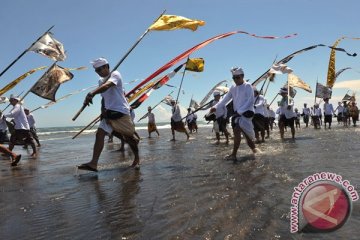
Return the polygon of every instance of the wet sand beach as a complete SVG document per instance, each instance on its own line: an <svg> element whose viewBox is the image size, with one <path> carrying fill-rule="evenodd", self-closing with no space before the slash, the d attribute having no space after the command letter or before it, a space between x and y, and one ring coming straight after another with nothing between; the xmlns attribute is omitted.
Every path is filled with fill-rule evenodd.
<svg viewBox="0 0 360 240"><path fill-rule="evenodd" d="M70 133L53 140L42 135L42 146L37 159L30 159L30 153L18 146L14 147L15 152L23 154L23 158L17 167L11 168L7 159L1 160L0 168L0 239L358 239L358 227L360 223L360 206L359 201L354 202L351 216L342 228L330 233L290 233L290 199L295 187L305 178L314 173L326 171L339 174L346 179L359 191L360 177L359 170L360 138L360 128L344 128L335 125L332 130L302 129L296 133L296 141L290 141L290 132L285 133L286 141L280 141L277 128L272 134L270 139L258 146L263 152L253 157L246 144L242 140L237 162L227 161L222 158L231 152L232 144L226 145L224 138L220 144L214 144L214 134L209 127L203 127L187 141L184 133L176 133L177 141L171 143L171 129L160 129L160 138L155 137L148 139L146 130L138 130L142 138L140 145L141 167L138 171L128 167L132 161L132 154L127 145L124 153L116 151L120 148L118 139L114 138L114 143L110 144L106 143L100 159L98 173L77 171L75 166L90 161L95 134L85 134L72 141Z"/></svg>

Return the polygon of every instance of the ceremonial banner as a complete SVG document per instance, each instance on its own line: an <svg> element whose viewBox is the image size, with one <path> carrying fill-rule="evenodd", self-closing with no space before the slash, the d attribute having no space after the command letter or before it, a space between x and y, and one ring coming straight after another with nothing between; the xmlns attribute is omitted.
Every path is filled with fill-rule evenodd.
<svg viewBox="0 0 360 240"><path fill-rule="evenodd" d="M337 79L340 74L349 69L351 69L351 67L345 67L347 68L340 69L340 70L336 72L335 77L335 81Z"/></svg>
<svg viewBox="0 0 360 240"><path fill-rule="evenodd" d="M186 18L181 16L171 15L162 15L156 22L149 27L150 30L156 30L160 31L165 30L188 29L189 29L193 31L197 30L198 26L204 26L206 22L199 20L194 20Z"/></svg>
<svg viewBox="0 0 360 240"><path fill-rule="evenodd" d="M352 100L353 97L346 93L342 100L343 101L348 101Z"/></svg>
<svg viewBox="0 0 360 240"><path fill-rule="evenodd" d="M49 69L37 82L31 89L30 91L35 94L43 98L53 101L55 101L55 95L58 89L61 84L72 79L73 78L73 74L67 70L55 64L53 64Z"/></svg>
<svg viewBox="0 0 360 240"><path fill-rule="evenodd" d="M250 35L250 36L258 38L269 39L288 38L296 36L298 34L294 34L283 36L284 37L268 36L259 36L242 31L235 31L222 34L221 34L206 40L182 53L173 59L157 70L155 72L145 79L125 95L128 97L135 92L139 88L160 74L164 71L171 67L178 62L183 59L187 57L191 54L197 50L202 48L216 40L220 39L225 38L234 34L238 34L238 33Z"/></svg>
<svg viewBox="0 0 360 240"><path fill-rule="evenodd" d="M337 48L337 46L340 42L341 40L345 39L360 40L360 38L345 37L345 36L336 40L336 41L332 47L332 49L330 55L329 63L328 67L327 80L326 86L332 88L336 80L335 67L335 60L336 54L335 50L345 51L345 50L341 48ZM356 53L355 55L352 56L356 56Z"/></svg>
<svg viewBox="0 0 360 240"><path fill-rule="evenodd" d="M328 67L327 80L326 86L332 88L335 82L335 61L336 53L334 49L332 49L330 55L329 63ZM343 38L337 39L333 46L335 49L337 46Z"/></svg>
<svg viewBox="0 0 360 240"><path fill-rule="evenodd" d="M204 59L202 58L190 58L186 63L186 65L185 70L190 71L198 72L202 72L204 69Z"/></svg>
<svg viewBox="0 0 360 240"><path fill-rule="evenodd" d="M314 45L297 51L287 56L276 63L277 64L283 64L288 62L292 59L297 55L302 53L316 48L320 46L323 47L327 47L336 51L340 51L344 52L349 56L353 56L354 58L357 54L356 53L352 54L349 53L345 50L341 48L336 48L322 44L317 44L319 45ZM266 79L269 74L270 68L251 84L255 86L264 80Z"/></svg>
<svg viewBox="0 0 360 240"><path fill-rule="evenodd" d="M65 51L62 43L61 43L54 38L53 37L51 33L47 33L30 48L29 51L33 51L49 58L55 61L64 61L66 58Z"/></svg>
<svg viewBox="0 0 360 240"><path fill-rule="evenodd" d="M158 89L163 86L167 82L174 76L175 76L177 72L181 69L184 64L182 64L179 66L170 73L166 75L159 80L155 83L153 85L151 89L146 93L145 93L141 96L133 103L131 105L132 108L135 109L139 107L150 95L153 91Z"/></svg>
<svg viewBox="0 0 360 240"><path fill-rule="evenodd" d="M1 97L0 98L0 104L6 103L10 101L9 100L7 97L3 96Z"/></svg>
<svg viewBox="0 0 360 240"><path fill-rule="evenodd" d="M163 103L164 103L170 106L173 106L171 104L171 100L173 100L173 97L170 95L168 95L164 98Z"/></svg>
<svg viewBox="0 0 360 240"><path fill-rule="evenodd" d="M203 106L208 100L215 90L219 87L224 83L228 83L226 82L228 81L224 80L222 81L221 81L214 86L206 95L201 101L199 104L201 106Z"/></svg>
<svg viewBox="0 0 360 240"><path fill-rule="evenodd" d="M285 64L277 63L275 65L274 63L269 71L270 74L286 74L291 73L294 71L286 65Z"/></svg>
<svg viewBox="0 0 360 240"><path fill-rule="evenodd" d="M297 76L291 73L289 73L288 76L288 82L289 86L293 87L297 87L302 89L308 92L312 93L310 86Z"/></svg>
<svg viewBox="0 0 360 240"><path fill-rule="evenodd" d="M14 87L20 82L28 76L35 72L39 70L42 70L46 68L46 66L44 66L30 70L24 74L19 77L8 84L3 88L0 91L0 96L2 95L13 88Z"/></svg>
<svg viewBox="0 0 360 240"><path fill-rule="evenodd" d="M189 106L191 108L197 109L201 106L197 103L197 100L196 102L193 98L192 100L191 98Z"/></svg>
<svg viewBox="0 0 360 240"><path fill-rule="evenodd" d="M316 88L316 92L315 96L319 98L329 98L330 100L332 93L332 92L331 88L330 88L319 83L317 83Z"/></svg>

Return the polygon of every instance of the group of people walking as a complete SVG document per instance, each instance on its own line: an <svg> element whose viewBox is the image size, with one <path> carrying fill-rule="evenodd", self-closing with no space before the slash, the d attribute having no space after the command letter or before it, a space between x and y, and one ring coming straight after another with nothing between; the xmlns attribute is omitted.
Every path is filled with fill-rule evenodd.
<svg viewBox="0 0 360 240"><path fill-rule="evenodd" d="M288 88L281 88L278 94L282 97L278 104L276 113L272 110L264 97L260 92L244 79L244 72L242 68L236 67L231 69L232 78L235 83L221 100L221 93L216 91L213 94L214 99L207 105L195 111L189 107L185 122L188 127L188 132L183 121L177 101L171 99L170 104L172 108L171 124L172 140L175 141L175 131L182 132L190 139L189 133L197 132L197 118L196 111L210 109L209 114L213 115L213 128L218 144L222 132L228 144L230 135L226 125L231 121L231 126L233 130L233 147L231 152L225 159L235 160L243 136L254 155L260 151L255 144L265 142L274 128L276 114L278 114L278 125L281 139L284 139L284 133L288 127L291 132L291 138L295 140L295 127L300 128L300 117L303 117L303 121L308 128L309 121L315 128L319 128L321 124L321 116L324 115L324 123L330 130L333 115L337 112L338 121L347 126L350 116L353 120L353 124L355 127L359 114L355 101L340 103L335 110L327 98L324 99L323 112L317 103L309 109L305 103L301 113L296 108L294 111L294 100L288 96ZM93 68L100 78L98 87L86 95L84 105L90 106L95 95L100 94L102 98L101 103L101 119L96 134L91 161L77 166L80 170L97 171L99 157L103 149L105 136L113 135L118 137L128 144L134 155L131 167L139 169L140 161L138 144L140 139L136 132L133 120L131 116L131 108L126 97L121 76L118 71L111 71L108 61L104 58L98 58L92 62ZM37 150L35 145L40 146L36 131L34 119L30 112L21 105L18 97L11 95L10 102L14 107L9 113L1 117L0 123L1 133L3 124L1 120L8 118L13 118L15 123L14 131L10 139L9 148L0 145L0 151L12 158L11 166L16 166L22 157L12 152L17 141L24 141L24 145L30 145L33 151L32 156L36 156ZM155 122L155 116L152 112L153 108L149 107L147 115L148 119L148 135L150 139L152 132L156 132L159 137L160 135Z"/></svg>
<svg viewBox="0 0 360 240"><path fill-rule="evenodd" d="M37 154L37 147L41 146L39 139L37 135L35 124L35 120L33 116L28 109L24 108L24 107L20 102L20 98L12 94L9 99L10 103L14 108L7 114L0 113L0 127L2 143L9 141L9 146L8 148L0 144L0 150L5 156L9 156L11 160L11 166L16 166L21 159L21 155L17 154L12 151L16 145L24 145L25 149L29 144L32 149L31 157L35 158ZM8 140L7 133L7 129L9 125L11 136ZM10 122L7 121L7 118L13 119Z"/></svg>
<svg viewBox="0 0 360 240"><path fill-rule="evenodd" d="M342 124L346 127L349 127L351 120L355 128L357 122L359 119L359 111L354 97L349 101L338 102L338 106L334 109L333 105L329 102L329 98L324 98L323 110L321 109L319 104L315 103L313 107L309 108L305 102L301 115L303 117L303 121L308 128L309 123L314 126L315 129L320 129L323 124L322 120L324 115L324 128L326 129L328 124L328 129L331 129L332 119L334 117L336 117L338 124Z"/></svg>

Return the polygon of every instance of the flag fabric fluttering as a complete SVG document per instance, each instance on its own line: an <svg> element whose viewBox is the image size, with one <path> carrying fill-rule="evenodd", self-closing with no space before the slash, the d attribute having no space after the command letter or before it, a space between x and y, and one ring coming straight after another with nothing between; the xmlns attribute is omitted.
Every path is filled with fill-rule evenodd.
<svg viewBox="0 0 360 240"><path fill-rule="evenodd" d="M312 93L311 87L301 79L299 77L292 73L289 73L288 76L288 82L289 86L293 87L297 87L302 89L310 93Z"/></svg>
<svg viewBox="0 0 360 240"><path fill-rule="evenodd" d="M66 58L65 50L64 49L63 44L58 41L54 38L50 32L49 32L39 39L33 46L28 49L28 51L32 51L38 53L51 59L55 61L64 61Z"/></svg>
<svg viewBox="0 0 360 240"><path fill-rule="evenodd" d="M331 88L330 88L319 83L317 83L316 86L316 92L315 97L322 98L329 98L330 100L332 93L332 92Z"/></svg>
<svg viewBox="0 0 360 240"><path fill-rule="evenodd" d="M53 64L48 70L35 84L31 89L30 91L35 94L43 98L50 100L55 101L55 96L58 89L61 84L72 79L73 78L73 74L69 71L55 64Z"/></svg>
<svg viewBox="0 0 360 240"><path fill-rule="evenodd" d="M181 69L184 64L182 64L176 68L171 72L160 79L155 83L153 85L150 90L139 97L135 102L131 104L131 107L134 109L138 108L150 95L153 91L158 89L167 83L171 78L175 76L177 72Z"/></svg>
<svg viewBox="0 0 360 240"><path fill-rule="evenodd" d="M294 34L283 36L284 37L270 36L260 36L246 32L242 31L235 31L222 34L221 34L206 40L187 50L176 57L157 70L145 79L126 94L127 98L128 97L136 91L142 86L160 74L164 71L171 67L178 62L183 59L187 57L191 54L196 51L217 40L228 37L235 34L245 34L249 35L253 37L267 39L271 39L288 38L296 36L298 34Z"/></svg>
<svg viewBox="0 0 360 240"><path fill-rule="evenodd" d="M270 74L286 74L291 73L294 71L285 64L280 63L276 63L275 65L274 63L269 71Z"/></svg>
<svg viewBox="0 0 360 240"><path fill-rule="evenodd" d="M352 100L352 96L350 96L350 95L346 93L342 100L343 101L348 101Z"/></svg>
<svg viewBox="0 0 360 240"><path fill-rule="evenodd" d="M191 98L189 106L191 108L198 109L200 106L198 102L192 98Z"/></svg>
<svg viewBox="0 0 360 240"><path fill-rule="evenodd" d="M0 99L0 104L6 103L10 101L9 100L7 97L3 96L1 96Z"/></svg>
<svg viewBox="0 0 360 240"><path fill-rule="evenodd" d="M201 101L199 104L201 106L203 106L208 100L215 90L223 84L228 82L226 81L228 80L223 80L221 81L214 86L206 95Z"/></svg>
<svg viewBox="0 0 360 240"><path fill-rule="evenodd" d="M42 70L46 68L46 66L42 66L42 67L35 68L30 70L16 79L11 82L4 87L0 90L0 96L2 95L13 88L14 87L20 82L28 76L35 72L39 70Z"/></svg>
<svg viewBox="0 0 360 240"><path fill-rule="evenodd" d="M172 106L171 101L174 100L172 96L171 95L167 95L163 100L162 102L170 106Z"/></svg>
<svg viewBox="0 0 360 240"><path fill-rule="evenodd" d="M54 105L54 104L66 99L67 98L78 93L80 93L84 91L89 90L89 89L97 87L99 85L94 85L92 86L78 90L68 94L64 95L64 96L57 99L55 100L57 101L51 101L30 111L31 112L36 111L38 109L45 109L53 105Z"/></svg>
<svg viewBox="0 0 360 240"><path fill-rule="evenodd" d="M336 79L335 66L335 60L336 54L335 50L338 50L346 52L345 50L341 48L337 48L337 45L344 39L360 40L360 38L347 37L343 36L335 41L334 46L333 44L332 49L330 55L328 69L327 77L327 81L326 86L332 88L335 83ZM356 54L352 54L354 55L349 55L352 56L356 56Z"/></svg>
<svg viewBox="0 0 360 240"><path fill-rule="evenodd" d="M335 79L337 79L339 75L343 73L345 71L349 69L351 69L351 67L348 67L341 69L337 71L335 75Z"/></svg>
<svg viewBox="0 0 360 240"><path fill-rule="evenodd" d="M283 64L288 62L294 58L296 56L307 51L312 50L318 47L327 47L336 51L340 51L345 52L348 56L352 56L354 57L358 55L355 53L351 54L349 53L344 49L340 48L336 48L322 44L317 44L297 51L289 55L277 62L277 64ZM269 73L270 69L269 69L264 73L251 84L255 86L258 84L267 78L267 77Z"/></svg>
<svg viewBox="0 0 360 240"><path fill-rule="evenodd" d="M149 27L150 30L155 30L159 31L166 30L187 29L189 29L193 31L196 31L199 26L204 26L205 22L201 20L195 20L186 18L181 16L171 15L162 15L158 20Z"/></svg>
<svg viewBox="0 0 360 240"><path fill-rule="evenodd" d="M326 85L327 87L332 88L334 84L336 79L335 74L335 61L336 53L334 49L332 49L330 55L328 69L327 77L327 81ZM334 48L338 47L337 46L343 38L341 38L337 40L336 41L332 47Z"/></svg>
<svg viewBox="0 0 360 240"><path fill-rule="evenodd" d="M202 58L190 58L186 63L186 65L185 70L190 71L198 72L202 72L204 69L204 59Z"/></svg>

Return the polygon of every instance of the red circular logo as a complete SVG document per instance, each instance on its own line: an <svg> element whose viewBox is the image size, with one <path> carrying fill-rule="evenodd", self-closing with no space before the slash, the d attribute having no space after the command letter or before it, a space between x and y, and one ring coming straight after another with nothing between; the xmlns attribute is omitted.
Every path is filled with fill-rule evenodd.
<svg viewBox="0 0 360 240"><path fill-rule="evenodd" d="M328 183L319 183L309 187L302 199L302 211L303 215L309 226L307 227L311 227L318 231L332 231L337 229L341 227L346 221L350 214L351 206L351 202L347 194L342 188L337 186L330 182Z"/></svg>

